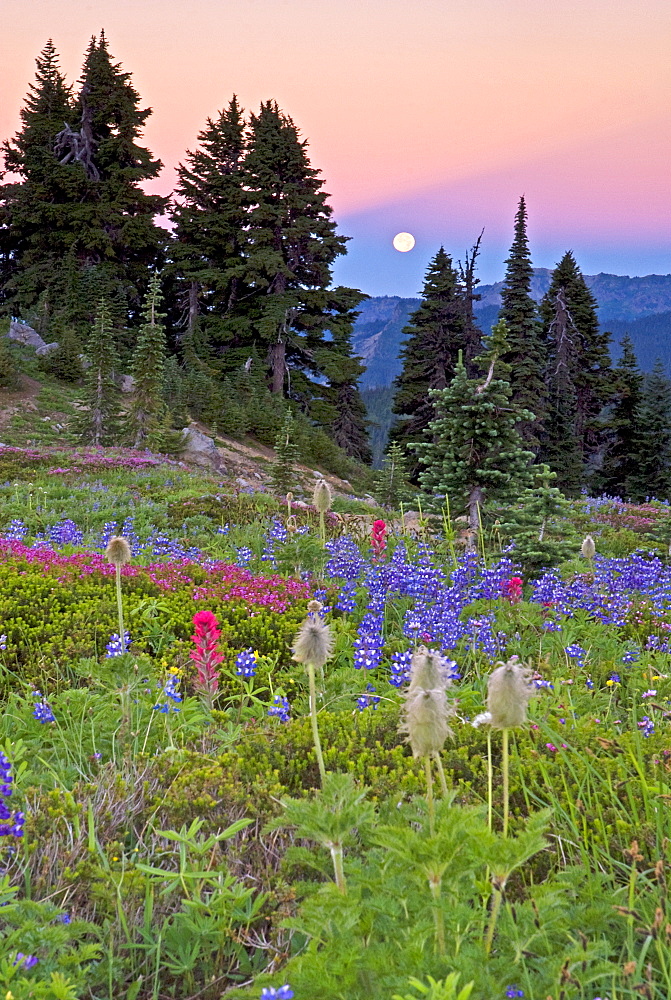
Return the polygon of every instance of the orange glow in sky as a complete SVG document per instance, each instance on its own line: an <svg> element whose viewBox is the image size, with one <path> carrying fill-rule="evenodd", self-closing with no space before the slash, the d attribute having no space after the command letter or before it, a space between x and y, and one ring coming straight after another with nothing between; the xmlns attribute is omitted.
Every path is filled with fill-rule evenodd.
<svg viewBox="0 0 671 1000"><path fill-rule="evenodd" d="M146 129L146 142L166 167L153 189L166 193L173 188L174 168L205 123L237 92L243 106L255 110L263 99L274 98L309 140L312 163L323 172L339 222L388 210L390 235L404 228L414 233L437 213L424 203L432 196L445 207L454 191L471 190L474 210L469 232L499 222L477 216L477 203L493 207L493 194L503 186L506 200L496 209L511 235L516 199L523 191L545 228L549 254L552 231L562 238L590 211L601 239L652 238L671 256L670 198L671 126L667 100L671 89L671 2L665 0L402 0L92 0L2 0L0 7L0 138L15 132L27 87L34 77L34 58L51 36L69 81L77 78L89 37L104 27L112 55L129 71L145 105L155 109ZM410 211L425 213L419 220L402 216L404 202Z"/></svg>

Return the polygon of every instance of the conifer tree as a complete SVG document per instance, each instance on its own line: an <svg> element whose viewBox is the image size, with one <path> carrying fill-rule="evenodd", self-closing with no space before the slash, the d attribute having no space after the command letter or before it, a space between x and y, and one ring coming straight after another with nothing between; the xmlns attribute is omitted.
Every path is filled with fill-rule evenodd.
<svg viewBox="0 0 671 1000"><path fill-rule="evenodd" d="M533 412L537 416L533 423L520 422L519 430L526 445L536 452L539 447L539 436L545 404L545 386L544 381L545 367L544 348L536 304L531 296L531 285L533 269L527 238L527 213L525 199L521 196L515 220L515 233L509 256L506 262L507 268L501 295L502 303L499 317L505 321L508 329L508 349L503 360L510 365L510 382L513 400L516 404Z"/></svg>
<svg viewBox="0 0 671 1000"><path fill-rule="evenodd" d="M162 323L163 315L159 310L162 298L159 277L155 272L151 277L144 305L144 322L139 331L136 347L132 359L133 395L128 416L128 429L134 447L159 447L164 426L165 410L164 391L166 356L166 345L164 328Z"/></svg>
<svg viewBox="0 0 671 1000"><path fill-rule="evenodd" d="M271 469L271 483L276 493L283 495L296 488L297 475L294 467L298 460L298 448L294 441L295 429L293 415L287 408L282 425L276 437L274 447L276 456L276 460Z"/></svg>
<svg viewBox="0 0 671 1000"><path fill-rule="evenodd" d="M660 500L671 499L671 383L666 376L663 364L659 359L653 368L653 372L645 377L642 395L636 421L640 429L637 469L630 477L630 499L637 501L653 498Z"/></svg>
<svg viewBox="0 0 671 1000"><path fill-rule="evenodd" d="M626 499L632 497L632 485L638 474L641 443L644 429L640 424L640 412L644 378L639 368L631 339L627 334L621 341L622 356L618 364L613 370L613 382L617 397L609 417L605 453L598 479L600 489L611 495L616 495Z"/></svg>
<svg viewBox="0 0 671 1000"><path fill-rule="evenodd" d="M507 508L500 520L499 529L504 538L510 538L515 544L513 559L522 565L523 573L529 577L537 577L545 568L556 566L575 552L575 543L566 537L566 528L557 522L570 516L569 504L560 490L550 484L556 477L547 466L542 466L536 470L536 484L521 491L516 504Z"/></svg>
<svg viewBox="0 0 671 1000"><path fill-rule="evenodd" d="M401 446L395 441L389 445L382 470L377 473L375 480L374 495L383 505L397 510L410 494L406 464L405 454Z"/></svg>
<svg viewBox="0 0 671 1000"><path fill-rule="evenodd" d="M0 334L0 387L4 389L13 390L19 387L19 377L16 363L11 351L9 338L5 334Z"/></svg>
<svg viewBox="0 0 671 1000"><path fill-rule="evenodd" d="M370 463L372 457L368 437L366 409L358 389L358 382L365 369L361 359L353 356L351 336L357 314L356 307L364 296L354 290L339 287L335 289L329 324L330 340L319 350L318 363L328 382L321 390L321 397L330 410L320 417L317 407L313 404L312 415L325 429L338 446L348 455L363 463Z"/></svg>
<svg viewBox="0 0 671 1000"><path fill-rule="evenodd" d="M6 166L20 174L20 184L3 187L1 227L10 229L15 245L10 264L14 271L5 294L13 308L29 309L46 293L49 313L61 306L57 300L63 281L61 272L70 250L75 253L80 271L97 271L95 295L120 296L137 311L136 289L146 284L147 269L161 257L166 240L166 232L156 225L153 217L164 210L168 199L145 193L140 184L157 176L162 166L138 140L150 111L138 109L140 99L127 73L112 61L104 34L91 40L85 59L78 99L73 103L51 50L38 68L38 82L26 105L23 129L5 151ZM96 303L88 302L91 316ZM52 96L47 111L47 90Z"/></svg>
<svg viewBox="0 0 671 1000"><path fill-rule="evenodd" d="M579 333L567 308L564 288L560 287L556 294L554 315L548 326L548 366L546 374L547 386L547 417L542 438L541 456L557 475L558 487L569 496L578 496L583 478L583 463L580 434L578 430L577 395L574 380L576 345L579 341Z"/></svg>
<svg viewBox="0 0 671 1000"><path fill-rule="evenodd" d="M40 293L49 282L49 273L58 259L67 249L63 242L61 204L68 196L69 179L67 170L59 164L53 152L56 136L73 112L72 92L59 68L59 58L51 38L36 60L37 68L35 83L30 85L24 108L20 112L22 127L15 137L4 142L2 148L5 171L19 178L10 180L0 186L0 304L5 303L14 313L19 314L36 303Z"/></svg>
<svg viewBox="0 0 671 1000"><path fill-rule="evenodd" d="M586 283L571 251L565 254L553 273L551 285L540 306L547 359L546 382L549 397L557 400L560 392L558 382L569 381L575 394L575 433L581 460L586 464L599 450L603 442L603 430L600 418L604 408L613 398L612 371L609 350L610 334L600 331L596 308L596 302ZM549 404L546 431L555 438L555 446L561 447L553 421L552 404ZM570 349L560 363L558 337L564 338L564 347L570 340ZM553 463L553 457L543 449L542 456L559 474L560 487L564 488L560 471ZM575 447L568 436L567 447ZM568 370L566 376L561 370L565 364Z"/></svg>
<svg viewBox="0 0 671 1000"><path fill-rule="evenodd" d="M428 428L430 439L416 446L424 469L419 477L422 488L434 497L447 495L453 512L467 513L471 530L478 530L481 513L494 503L511 503L531 482L530 464L534 455L525 449L516 426L523 420L531 420L534 416L512 403L509 382L493 376L507 347L505 323L499 322L486 342L486 350L481 360L487 365L487 374L478 379L469 379L464 364L458 360L455 375L447 388L431 392L436 413Z"/></svg>
<svg viewBox="0 0 671 1000"><path fill-rule="evenodd" d="M346 239L336 233L336 227L319 172L309 164L305 142L300 139L297 127L271 100L262 105L258 115L251 115L249 139L243 170L247 207L244 280L252 291L246 303L239 334L249 346L256 345L260 355L267 357L270 390L276 394L289 394L309 409L311 399L316 394L315 381L322 377L316 354L322 344L336 292L329 290L332 264L345 250Z"/></svg>
<svg viewBox="0 0 671 1000"><path fill-rule="evenodd" d="M235 306L243 293L242 270L246 216L241 167L245 150L245 125L242 111L234 94L228 106L215 120L207 119L206 128L198 134L199 147L193 152L187 152L184 163L178 167L177 199L172 210L176 240L171 250L172 264L171 271L177 276L182 301L185 308L187 336L192 336L198 316L206 333L230 347L236 346Z"/></svg>
<svg viewBox="0 0 671 1000"><path fill-rule="evenodd" d="M113 378L118 368L110 311L106 300L100 300L85 353L88 365L85 371L83 392L80 400L83 411L78 418L77 427L82 443L99 446L115 443L119 429L120 393Z"/></svg>
<svg viewBox="0 0 671 1000"><path fill-rule="evenodd" d="M39 358L39 367L41 371L64 382L76 383L80 381L83 374L83 370L80 356L81 348L78 337L70 326L62 326L62 328L50 331L58 338L58 347Z"/></svg>
<svg viewBox="0 0 671 1000"><path fill-rule="evenodd" d="M415 445L425 438L427 428L434 418L434 408L430 390L440 391L446 388L454 376L459 352L464 350L466 321L463 288L451 259L441 247L428 267L422 294L422 303L412 315L403 332L407 338L401 350L402 372L394 381L395 392L392 410L401 417L392 431L392 437L412 455ZM418 460L412 456L409 460L411 478L415 478L420 468Z"/></svg>

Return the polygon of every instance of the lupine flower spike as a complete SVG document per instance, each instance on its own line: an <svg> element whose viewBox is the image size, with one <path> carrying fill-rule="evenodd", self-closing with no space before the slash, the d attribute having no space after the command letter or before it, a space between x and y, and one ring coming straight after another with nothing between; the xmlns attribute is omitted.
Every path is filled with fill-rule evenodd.
<svg viewBox="0 0 671 1000"><path fill-rule="evenodd" d="M119 634L122 655L126 650L126 633L124 628L122 595L121 588L121 567L131 561L131 549L127 539L122 536L113 536L109 541L105 551L105 555L108 562L115 566L116 584L116 592L119 627Z"/></svg>
<svg viewBox="0 0 671 1000"><path fill-rule="evenodd" d="M315 669L321 669L333 653L334 638L328 625L318 616L323 607L319 601L310 601L308 605L308 614L294 640L293 648L293 659L305 665L308 674L309 686L310 716L316 755L322 784L325 780L326 774L319 736L317 720Z"/></svg>

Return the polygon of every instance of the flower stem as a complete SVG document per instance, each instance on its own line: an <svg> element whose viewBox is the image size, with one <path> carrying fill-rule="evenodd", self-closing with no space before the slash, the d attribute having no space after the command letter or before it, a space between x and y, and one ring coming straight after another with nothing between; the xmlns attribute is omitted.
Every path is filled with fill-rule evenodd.
<svg viewBox="0 0 671 1000"><path fill-rule="evenodd" d="M493 891L492 904L484 945L485 945L485 952L488 957L490 955L496 925L501 907L503 896L501 889L496 886Z"/></svg>
<svg viewBox="0 0 671 1000"><path fill-rule="evenodd" d="M436 947L439 956L444 956L445 950L444 922L442 909L440 905L441 889L442 880L439 878L435 879L431 877L429 879L430 890L434 904L434 915Z"/></svg>
<svg viewBox="0 0 671 1000"><path fill-rule="evenodd" d="M446 797L448 794L448 788L445 773L439 752L435 752L434 756L437 764L438 771L442 794Z"/></svg>
<svg viewBox="0 0 671 1000"><path fill-rule="evenodd" d="M331 853L334 869L334 875L336 884L340 892L344 895L346 894L346 885L343 864L343 853L341 845L335 846L331 846Z"/></svg>
<svg viewBox="0 0 671 1000"><path fill-rule="evenodd" d="M491 728L487 728L487 754L488 776L488 826L490 833L492 829L493 807L493 776L492 753Z"/></svg>
<svg viewBox="0 0 671 1000"><path fill-rule="evenodd" d="M503 789L503 837L506 838L508 834L509 804L509 732L507 728L503 728L502 750Z"/></svg>
<svg viewBox="0 0 671 1000"><path fill-rule="evenodd" d="M425 758L425 771L427 786L427 799L430 835L434 837L435 831L435 815L433 791L433 780L431 768L431 761L428 755Z"/></svg>
<svg viewBox="0 0 671 1000"><path fill-rule="evenodd" d="M326 537L325 514L323 511L319 512L320 531L321 543L324 548L326 544Z"/></svg>
<svg viewBox="0 0 671 1000"><path fill-rule="evenodd" d="M115 567L116 585L116 593L118 616L118 620L120 647L120 651L122 655L126 652L125 632L123 614L123 606L121 586L121 566L118 562Z"/></svg>
<svg viewBox="0 0 671 1000"><path fill-rule="evenodd" d="M323 785L326 778L326 774L319 735L317 720L316 691L315 676L315 669L313 663L308 663L307 668L309 683L309 697L311 724L315 749L322 785Z"/></svg>

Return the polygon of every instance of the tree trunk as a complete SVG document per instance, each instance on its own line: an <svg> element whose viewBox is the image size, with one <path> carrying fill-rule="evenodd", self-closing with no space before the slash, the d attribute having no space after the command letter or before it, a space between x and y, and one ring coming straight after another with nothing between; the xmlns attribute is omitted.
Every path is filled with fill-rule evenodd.
<svg viewBox="0 0 671 1000"><path fill-rule="evenodd" d="M482 490L478 485L471 489L469 496L469 528L474 534L474 540L480 529L480 511L482 506L483 496Z"/></svg>
<svg viewBox="0 0 671 1000"><path fill-rule="evenodd" d="M284 385L285 363L286 345L284 340L279 339L276 343L272 344L269 350L269 362L272 373L272 379L271 390L273 393L282 394Z"/></svg>

